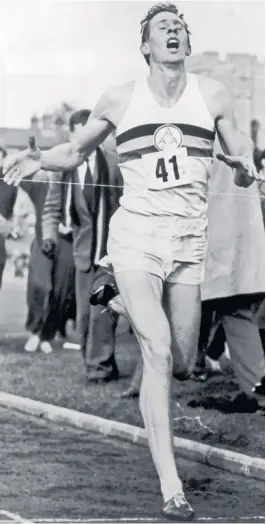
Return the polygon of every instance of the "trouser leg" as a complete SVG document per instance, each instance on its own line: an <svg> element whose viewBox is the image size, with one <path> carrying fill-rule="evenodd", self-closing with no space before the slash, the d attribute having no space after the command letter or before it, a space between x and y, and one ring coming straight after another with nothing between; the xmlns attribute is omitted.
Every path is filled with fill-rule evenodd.
<svg viewBox="0 0 266 524"><path fill-rule="evenodd" d="M223 325L225 330L226 338L229 348L232 366L240 387L247 395L251 394L254 387L262 378L265 372L264 367L264 356L258 327L255 322L251 308L242 308L240 304L230 313L228 310L223 317Z"/></svg>

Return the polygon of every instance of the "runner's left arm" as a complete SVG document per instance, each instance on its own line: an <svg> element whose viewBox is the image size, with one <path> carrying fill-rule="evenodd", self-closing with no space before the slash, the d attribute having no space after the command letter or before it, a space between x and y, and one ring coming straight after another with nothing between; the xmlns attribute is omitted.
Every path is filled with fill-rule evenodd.
<svg viewBox="0 0 266 524"><path fill-rule="evenodd" d="M253 153L252 142L248 135L240 131L236 124L231 97L224 85L215 80L200 76L198 79L200 89L209 112L214 121L218 138L224 154L218 154L217 158L228 166L234 169L234 181L236 185L243 187L248 187L253 183L254 179L259 180L261 177L257 171L253 161Z"/></svg>
<svg viewBox="0 0 266 524"><path fill-rule="evenodd" d="M254 164L253 157L253 150L251 138L240 130L237 126L230 96L224 86L221 86L219 91L215 119L215 126L218 138L224 154L218 154L217 158L225 163L230 167L235 170L234 181L236 185L247 188L253 183L256 178L257 181L260 177Z"/></svg>

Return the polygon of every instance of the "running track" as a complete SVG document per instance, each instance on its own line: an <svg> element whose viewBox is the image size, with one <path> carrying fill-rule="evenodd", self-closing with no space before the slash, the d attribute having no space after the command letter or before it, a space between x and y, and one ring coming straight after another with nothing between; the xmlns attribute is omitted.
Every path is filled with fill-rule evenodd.
<svg viewBox="0 0 266 524"><path fill-rule="evenodd" d="M151 461L148 449L95 434L89 434L82 431L59 425L0 408L0 438L2 444L0 450L0 523L16 521L15 513L20 516L19 522L29 521L33 523L55 519L63 519L68 522L82 521L82 523L106 519L120 519L144 521L162 521L160 512L161 500L158 483ZM262 482L231 476L219 470L178 459L180 472L185 484L188 497L196 512L197 520L211 522L264 522L264 486Z"/></svg>

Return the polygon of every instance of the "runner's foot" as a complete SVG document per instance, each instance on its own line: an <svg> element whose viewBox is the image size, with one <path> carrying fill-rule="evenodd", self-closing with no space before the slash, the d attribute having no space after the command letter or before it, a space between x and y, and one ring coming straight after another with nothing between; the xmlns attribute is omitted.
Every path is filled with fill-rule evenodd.
<svg viewBox="0 0 266 524"><path fill-rule="evenodd" d="M165 504L163 508L163 514L168 518L174 520L177 522L189 521L193 520L194 512L192 508L186 499L184 494L182 493L176 495Z"/></svg>

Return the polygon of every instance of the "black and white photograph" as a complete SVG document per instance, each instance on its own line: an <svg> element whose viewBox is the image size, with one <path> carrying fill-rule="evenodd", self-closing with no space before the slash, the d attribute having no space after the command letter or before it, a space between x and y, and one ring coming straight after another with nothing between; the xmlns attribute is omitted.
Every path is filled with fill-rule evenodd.
<svg viewBox="0 0 266 524"><path fill-rule="evenodd" d="M261 0L0 0L0 494L0 524L133 524L202 522L207 523L265 523L265 2Z"/></svg>

